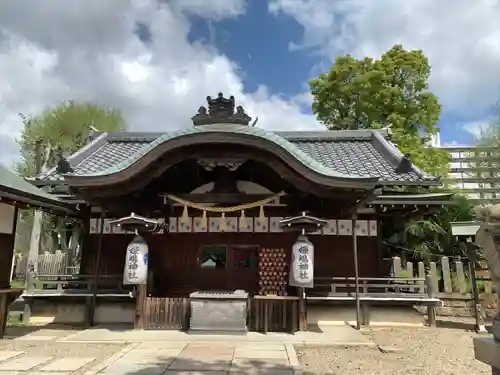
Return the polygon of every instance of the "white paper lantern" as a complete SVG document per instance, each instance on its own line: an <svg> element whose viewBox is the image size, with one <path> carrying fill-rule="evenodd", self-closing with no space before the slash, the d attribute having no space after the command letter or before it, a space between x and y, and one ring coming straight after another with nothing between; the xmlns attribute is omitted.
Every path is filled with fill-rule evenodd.
<svg viewBox="0 0 500 375"><path fill-rule="evenodd" d="M314 245L304 236L299 236L292 248L292 253L290 275L290 279L289 284L293 286L311 288L314 286L313 280L314 278Z"/></svg>
<svg viewBox="0 0 500 375"><path fill-rule="evenodd" d="M147 284L148 270L148 246L144 238L140 236L136 236L128 246L127 245L125 264L124 268L123 283L125 285L142 285Z"/></svg>

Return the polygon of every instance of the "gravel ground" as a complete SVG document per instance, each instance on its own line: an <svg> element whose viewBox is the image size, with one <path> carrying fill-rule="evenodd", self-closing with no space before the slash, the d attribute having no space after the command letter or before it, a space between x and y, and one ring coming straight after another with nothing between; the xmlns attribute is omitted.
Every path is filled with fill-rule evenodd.
<svg viewBox="0 0 500 375"><path fill-rule="evenodd" d="M325 374L352 375L356 374L385 375L395 374L400 375L406 374L417 375L476 375L491 374L490 367L474 359L473 343L472 339L475 333L457 329L443 328L389 328L372 330L364 333L381 348L393 349L389 352L384 353L376 347L356 347L296 346L297 355L305 370L305 374Z"/></svg>
<svg viewBox="0 0 500 375"><path fill-rule="evenodd" d="M84 373L97 364L112 356L124 348L127 344L109 344L73 343L57 342L56 340L73 333L78 332L71 330L51 330L44 329L31 333L32 336L54 336L54 340L0 340L0 350L24 351L26 356L49 356L57 359L71 357L92 357L96 359L78 370L72 373L72 375L79 375ZM13 336L20 336L29 329L15 329L9 328L6 334Z"/></svg>

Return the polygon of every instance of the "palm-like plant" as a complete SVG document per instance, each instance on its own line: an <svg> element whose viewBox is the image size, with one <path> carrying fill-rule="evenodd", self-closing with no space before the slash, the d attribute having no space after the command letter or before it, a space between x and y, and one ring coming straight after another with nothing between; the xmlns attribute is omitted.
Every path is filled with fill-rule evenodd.
<svg viewBox="0 0 500 375"><path fill-rule="evenodd" d="M383 234L385 238L385 243L391 247L398 249L406 249L411 252L414 258L425 261L429 261L436 256L467 256L467 245L457 240L451 233L451 222L460 221L469 221L473 219L472 211L473 205L464 197L458 195L454 197L452 205L444 207L434 214L421 218L407 222L401 222L401 220L392 220L387 222Z"/></svg>

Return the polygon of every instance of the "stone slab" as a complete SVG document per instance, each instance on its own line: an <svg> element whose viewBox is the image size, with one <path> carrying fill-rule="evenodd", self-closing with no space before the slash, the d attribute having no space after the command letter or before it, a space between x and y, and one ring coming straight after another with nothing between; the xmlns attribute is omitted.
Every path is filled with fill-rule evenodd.
<svg viewBox="0 0 500 375"><path fill-rule="evenodd" d="M182 348L172 349L152 350L132 350L122 357L125 358L139 358L137 359L144 358L157 358L177 356L181 353L183 349Z"/></svg>
<svg viewBox="0 0 500 375"><path fill-rule="evenodd" d="M15 357L24 353L25 352L19 351L6 351L2 350L1 352L0 350L0 362Z"/></svg>
<svg viewBox="0 0 500 375"><path fill-rule="evenodd" d="M45 372L46 371L59 372L61 371L66 372L70 372L75 371L79 369L85 365L95 360L95 357L69 357L65 358L61 358L54 361L42 367L40 370Z"/></svg>
<svg viewBox="0 0 500 375"><path fill-rule="evenodd" d="M126 357L126 356L117 360L112 366L128 366L141 365L145 367L148 366L160 366L167 367L171 363L177 358L176 356L166 357L146 357L142 358L132 357Z"/></svg>
<svg viewBox="0 0 500 375"><path fill-rule="evenodd" d="M67 375L71 372L58 372L36 371L32 371L34 372L29 372L29 375ZM5 374L2 371L0 374L3 375Z"/></svg>
<svg viewBox="0 0 500 375"><path fill-rule="evenodd" d="M16 341L51 341L57 339L57 337L55 336L51 336L33 335L23 335L25 336L21 336L14 339Z"/></svg>
<svg viewBox="0 0 500 375"><path fill-rule="evenodd" d="M475 358L480 361L485 363L495 368L500 369L500 342L495 342L493 337L484 338L482 337L475 337L474 340L474 346Z"/></svg>
<svg viewBox="0 0 500 375"><path fill-rule="evenodd" d="M18 375L22 374L21 372L17 371L1 371L0 374L3 375Z"/></svg>
<svg viewBox="0 0 500 375"><path fill-rule="evenodd" d="M241 370L236 368L235 369L231 368L229 372L230 375L293 375L295 374L294 370L290 369L262 369L258 368Z"/></svg>
<svg viewBox="0 0 500 375"><path fill-rule="evenodd" d="M258 359L283 359L287 360L288 358L286 351L284 349L280 351L255 350L250 350L237 348L234 354L234 358Z"/></svg>
<svg viewBox="0 0 500 375"><path fill-rule="evenodd" d="M284 346L285 347L283 343L266 343L264 342L260 343L248 342L244 342L242 343L238 343L238 348L251 350L255 350L276 351L280 351L284 350Z"/></svg>
<svg viewBox="0 0 500 375"><path fill-rule="evenodd" d="M174 370L168 370L163 374L166 375L227 375L227 371L194 371Z"/></svg>
<svg viewBox="0 0 500 375"><path fill-rule="evenodd" d="M32 356L23 356L12 359L0 364L0 371L26 371L49 361L53 358L52 357Z"/></svg>
<svg viewBox="0 0 500 375"><path fill-rule="evenodd" d="M168 370L198 371L229 371L231 367L232 361L230 360L217 360L209 359L199 360L185 359L178 357L168 366Z"/></svg>
<svg viewBox="0 0 500 375"><path fill-rule="evenodd" d="M231 369L238 369L242 370L249 369L257 369L255 368L264 369L291 369L292 367L286 359L234 359L232 363Z"/></svg>
<svg viewBox="0 0 500 375"><path fill-rule="evenodd" d="M167 341L165 341L160 343L156 342L146 342L139 344L135 350L154 350L175 349L179 349L181 350L185 348L189 343L189 342Z"/></svg>
<svg viewBox="0 0 500 375"><path fill-rule="evenodd" d="M167 365L159 365L135 364L112 364L104 370L100 372L100 374L107 375L159 375L163 374L166 370Z"/></svg>
<svg viewBox="0 0 500 375"><path fill-rule="evenodd" d="M219 360L228 360L232 359L234 354L234 350L232 349L219 350L215 350L207 348L200 348L198 349L193 349L185 350L180 353L179 357L196 359L198 358L200 359L211 358Z"/></svg>

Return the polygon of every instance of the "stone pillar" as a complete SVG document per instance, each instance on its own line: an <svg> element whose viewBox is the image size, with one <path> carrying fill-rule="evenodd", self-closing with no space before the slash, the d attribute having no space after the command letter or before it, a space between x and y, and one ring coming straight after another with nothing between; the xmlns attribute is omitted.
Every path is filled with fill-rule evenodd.
<svg viewBox="0 0 500 375"><path fill-rule="evenodd" d="M500 241L498 240L500 233L500 203L493 206L476 207L475 212L477 217L482 223L475 237L478 245L482 248L483 254L487 262L492 281L496 284L496 293L500 295ZM489 337L478 337L474 339L474 344L475 358L491 366L492 370L492 375L500 375L500 305L493 321L493 335Z"/></svg>

